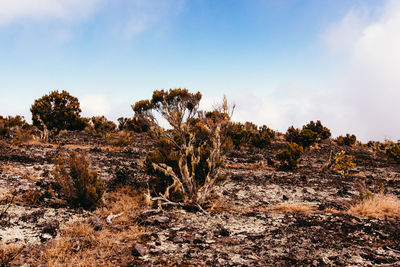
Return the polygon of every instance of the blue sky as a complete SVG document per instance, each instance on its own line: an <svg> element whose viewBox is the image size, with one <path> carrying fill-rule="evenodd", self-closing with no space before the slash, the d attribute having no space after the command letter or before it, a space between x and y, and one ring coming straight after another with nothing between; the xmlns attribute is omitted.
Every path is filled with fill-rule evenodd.
<svg viewBox="0 0 400 267"><path fill-rule="evenodd" d="M300 126L312 120L320 119L335 135L353 132L363 140L391 138L396 140L400 138L400 125L397 116L398 107L394 100L399 95L400 78L396 71L400 68L400 32L396 31L400 25L400 5L398 1L370 0L134 0L0 0L0 115L22 114L30 121L29 109L34 100L53 90L64 89L80 99L84 116L103 115L114 120L121 116L133 116L130 104L150 96L155 89L182 87L203 93L203 107L208 108L225 94L237 107L233 119L240 121L252 121L284 132L291 125Z"/></svg>

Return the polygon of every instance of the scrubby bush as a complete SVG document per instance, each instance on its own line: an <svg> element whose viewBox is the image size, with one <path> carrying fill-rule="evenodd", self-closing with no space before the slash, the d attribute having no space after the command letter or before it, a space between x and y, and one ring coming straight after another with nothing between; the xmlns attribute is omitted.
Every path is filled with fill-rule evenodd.
<svg viewBox="0 0 400 267"><path fill-rule="evenodd" d="M151 123L141 116L136 115L133 119L121 117L117 119L119 123L118 128L119 130L134 131L138 133L150 131Z"/></svg>
<svg viewBox="0 0 400 267"><path fill-rule="evenodd" d="M284 151L283 151L276 156L277 158L280 162L280 168L283 170L294 170L298 168L299 162L303 151L303 147L295 143L289 143Z"/></svg>
<svg viewBox="0 0 400 267"><path fill-rule="evenodd" d="M388 158L396 162L396 163L400 163L400 147L399 143L389 142L387 142L386 150L386 154Z"/></svg>
<svg viewBox="0 0 400 267"><path fill-rule="evenodd" d="M43 130L43 123L49 131L54 131L57 133L62 130L83 130L87 126L84 120L80 116L81 111L79 102L77 98L72 96L67 92L63 90L61 93L57 91L53 91L49 94L37 99L31 107L33 125L37 127L41 130Z"/></svg>
<svg viewBox="0 0 400 267"><path fill-rule="evenodd" d="M302 130L294 128L293 126L289 127L285 135L287 141L296 143L306 148L316 143L326 139L331 136L330 130L322 125L319 119L315 124L312 120L309 124L303 126Z"/></svg>
<svg viewBox="0 0 400 267"><path fill-rule="evenodd" d="M351 135L347 133L346 136L340 136L336 138L336 141L338 145L343 146L352 146L356 143L357 139L355 135L353 134Z"/></svg>
<svg viewBox="0 0 400 267"><path fill-rule="evenodd" d="M61 189L60 191L61 197L65 199L70 204L73 206L79 206L88 209L92 209L99 205L102 201L102 197L104 192L104 185L102 180L98 176L97 171L91 170L89 168L89 160L83 155L79 155L74 152L72 152L68 158L64 155L60 155L54 159L55 167L52 172L55 179Z"/></svg>
<svg viewBox="0 0 400 267"><path fill-rule="evenodd" d="M14 117L12 116L4 117L0 116L0 136L9 136L11 132L10 132L12 128L24 129L28 129L29 128L29 124L27 123L26 122L23 116L20 116L18 115Z"/></svg>
<svg viewBox="0 0 400 267"><path fill-rule="evenodd" d="M111 134L116 128L116 124L114 122L107 120L108 119L104 116L93 116L90 121L91 123L95 134L103 137L107 137L106 136Z"/></svg>
<svg viewBox="0 0 400 267"><path fill-rule="evenodd" d="M227 135L232 141L235 147L238 148L250 144L256 147L260 148L264 148L271 144L271 140L275 137L275 132L264 125L262 127L258 127L254 124L250 122L246 122L245 124L239 123L232 123L228 128Z"/></svg>
<svg viewBox="0 0 400 267"><path fill-rule="evenodd" d="M306 148L312 145L317 142L318 138L317 140L318 135L317 133L311 130L307 129L299 130L301 129L296 129L292 126L288 128L288 129L285 136L287 141L295 143L305 148Z"/></svg>
<svg viewBox="0 0 400 267"><path fill-rule="evenodd" d="M317 122L311 121L307 125L303 126L303 130L310 130L316 133L317 135L318 141L327 139L331 136L331 132L330 131L327 127L323 126L319 119Z"/></svg>
<svg viewBox="0 0 400 267"><path fill-rule="evenodd" d="M223 147L221 130L225 128L229 122L230 117L226 100L218 111L214 113L206 113L198 110L201 97L200 93L193 94L186 89L171 89L167 91L154 91L151 100L141 100L132 107L137 115L143 116L147 121L157 123L153 111L158 112L171 126L171 130L160 130L161 137L154 151L149 152L144 162L145 170L154 176L149 183L149 191L147 196L154 201L158 201L166 205L195 206L201 208L212 190L219 177L219 167L223 160Z"/></svg>
<svg viewBox="0 0 400 267"><path fill-rule="evenodd" d="M345 155L345 153L341 153L341 154L336 155L335 160L335 171L343 175L347 173L350 170L355 167L355 164L353 162L354 157L350 155Z"/></svg>

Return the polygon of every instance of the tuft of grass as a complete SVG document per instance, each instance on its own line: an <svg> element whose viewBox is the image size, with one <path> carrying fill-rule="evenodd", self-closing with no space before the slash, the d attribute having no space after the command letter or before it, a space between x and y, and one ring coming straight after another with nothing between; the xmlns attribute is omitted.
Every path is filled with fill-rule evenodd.
<svg viewBox="0 0 400 267"><path fill-rule="evenodd" d="M285 213L299 213L308 214L316 212L317 208L307 203L292 203L284 202L286 203L281 203L273 206L267 209L269 211Z"/></svg>
<svg viewBox="0 0 400 267"><path fill-rule="evenodd" d="M387 217L400 217L400 201L397 197L381 194L377 194L372 197L364 199L349 208L348 213L353 216L357 216L377 218L381 219Z"/></svg>

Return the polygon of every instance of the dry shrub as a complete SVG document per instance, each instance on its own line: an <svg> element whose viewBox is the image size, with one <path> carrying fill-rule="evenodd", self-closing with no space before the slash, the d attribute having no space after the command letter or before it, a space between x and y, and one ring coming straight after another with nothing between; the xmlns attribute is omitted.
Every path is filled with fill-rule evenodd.
<svg viewBox="0 0 400 267"><path fill-rule="evenodd" d="M400 200L393 196L386 195L382 194L377 194L372 197L367 198L350 207L347 213L356 216L371 217L375 218L396 217L400 217Z"/></svg>
<svg viewBox="0 0 400 267"><path fill-rule="evenodd" d="M316 211L316 208L313 206L309 204L305 203L283 203L272 206L272 207L267 209L268 211L272 211L286 213L302 213L307 214L312 213Z"/></svg>
<svg viewBox="0 0 400 267"><path fill-rule="evenodd" d="M68 159L63 155L59 155L55 160L55 167L53 171L54 176L61 189L61 196L73 206L80 206L86 209L93 209L102 203L102 198L104 191L104 183L98 176L97 171L89 170L89 160L83 155L79 155L72 151Z"/></svg>
<svg viewBox="0 0 400 267"><path fill-rule="evenodd" d="M26 246L19 246L21 247L13 246L9 246L1 245L0 243L0 266L3 267L12 266L12 263L15 258L20 254L25 247Z"/></svg>

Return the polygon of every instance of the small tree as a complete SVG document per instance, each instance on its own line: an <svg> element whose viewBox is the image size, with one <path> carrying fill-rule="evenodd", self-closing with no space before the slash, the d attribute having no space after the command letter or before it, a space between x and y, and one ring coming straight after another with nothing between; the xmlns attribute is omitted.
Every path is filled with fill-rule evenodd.
<svg viewBox="0 0 400 267"><path fill-rule="evenodd" d="M219 175L219 167L223 159L222 151L221 128L229 122L228 107L225 98L223 105L214 113L205 113L199 110L199 103L201 99L201 93L189 93L187 89L171 89L167 91L154 91L151 100L143 100L136 103L132 107L136 114L157 125L159 124L152 111L156 111L168 122L172 129L160 132L161 138L157 149L149 153L144 163L146 170L158 178L155 184L149 184L149 191L147 195L153 200L160 201L165 205L195 206L200 208L213 188Z"/></svg>
<svg viewBox="0 0 400 267"><path fill-rule="evenodd" d="M84 129L86 125L79 115L81 111L79 102L77 98L72 96L66 91L63 90L61 93L57 91L52 91L51 93L40 98L35 101L30 110L32 114L33 125L37 127L41 130L44 130L40 120L44 123L49 131L59 132L61 130L80 130Z"/></svg>

